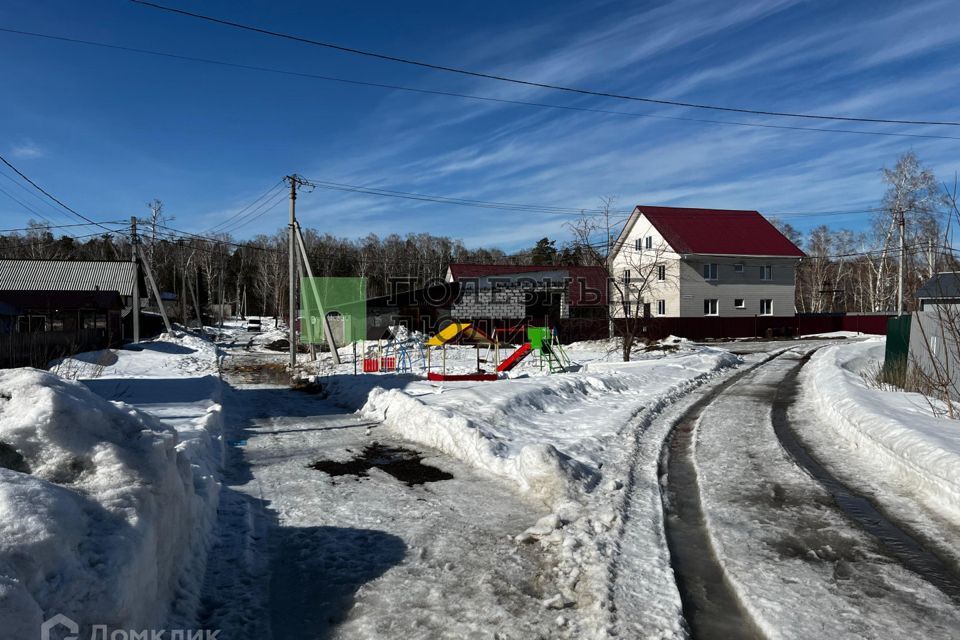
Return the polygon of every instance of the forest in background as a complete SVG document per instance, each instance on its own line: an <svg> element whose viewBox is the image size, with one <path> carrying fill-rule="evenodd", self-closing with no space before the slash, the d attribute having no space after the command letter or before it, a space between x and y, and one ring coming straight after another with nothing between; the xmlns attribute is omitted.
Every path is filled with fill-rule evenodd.
<svg viewBox="0 0 960 640"><path fill-rule="evenodd" d="M898 222L903 216L905 232L905 305L912 310L915 290L933 273L958 269L952 238L952 224L957 216L956 191L941 182L910 152L880 174L886 188L882 201L868 211L870 226L855 231L824 223L803 234L789 222L772 219L773 223L807 254L797 272L796 308L802 313L891 311L896 309L898 263L900 252ZM202 303L239 302L246 291L248 313L274 316L285 307L288 271L286 227L273 234L240 241L227 234L201 236L174 229L157 200L148 204L149 215L139 220L139 235L161 290L181 296L186 287L195 288ZM415 286L442 279L450 262L506 264L583 265L583 249L574 240L563 244L545 237L529 249L509 254L496 248L467 248L461 240L424 233L381 237L372 234L356 239L337 237L304 227L304 238L315 276L365 276L370 298L387 294L391 278L406 278ZM131 257L130 235L118 226L115 231L76 236L60 235L48 223L31 222L29 228L0 235L0 258L91 260L125 260Z"/></svg>

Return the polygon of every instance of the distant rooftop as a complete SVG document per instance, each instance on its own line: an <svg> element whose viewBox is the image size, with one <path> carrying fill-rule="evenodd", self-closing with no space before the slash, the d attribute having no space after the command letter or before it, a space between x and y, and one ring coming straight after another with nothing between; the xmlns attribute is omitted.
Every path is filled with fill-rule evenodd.
<svg viewBox="0 0 960 640"><path fill-rule="evenodd" d="M115 291L124 296L132 296L134 279L136 275L135 265L129 261L29 260L0 259L0 291Z"/></svg>

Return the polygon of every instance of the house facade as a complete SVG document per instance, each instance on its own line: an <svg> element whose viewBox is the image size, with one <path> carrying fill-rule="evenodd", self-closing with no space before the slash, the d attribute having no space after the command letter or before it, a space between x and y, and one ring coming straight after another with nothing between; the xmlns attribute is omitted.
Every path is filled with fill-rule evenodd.
<svg viewBox="0 0 960 640"><path fill-rule="evenodd" d="M658 207L637 205L611 250L610 314L616 318L661 317L710 317L794 316L795 275L797 264L804 254L757 211Z"/></svg>

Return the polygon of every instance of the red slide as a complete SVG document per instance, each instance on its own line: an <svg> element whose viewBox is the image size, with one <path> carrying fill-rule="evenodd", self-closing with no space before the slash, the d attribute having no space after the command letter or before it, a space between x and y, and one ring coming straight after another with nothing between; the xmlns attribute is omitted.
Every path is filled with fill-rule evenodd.
<svg viewBox="0 0 960 640"><path fill-rule="evenodd" d="M531 344L528 342L519 347L512 355L502 362L500 364L497 368L498 372L510 371L513 367L527 356L531 351Z"/></svg>

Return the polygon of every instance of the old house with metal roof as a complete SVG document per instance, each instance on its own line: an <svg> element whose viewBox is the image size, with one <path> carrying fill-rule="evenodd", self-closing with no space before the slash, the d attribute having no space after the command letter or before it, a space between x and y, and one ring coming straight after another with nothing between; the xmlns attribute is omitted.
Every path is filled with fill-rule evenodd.
<svg viewBox="0 0 960 640"><path fill-rule="evenodd" d="M41 365L49 359L72 353L118 345L125 338L123 317L129 317L133 307L134 284L138 277L136 264L125 261L26 260L0 260L0 366Z"/></svg>
<svg viewBox="0 0 960 640"><path fill-rule="evenodd" d="M611 315L618 318L659 317L706 317L795 316L795 276L797 264L805 254L757 211L685 208L637 205L611 250Z"/></svg>

